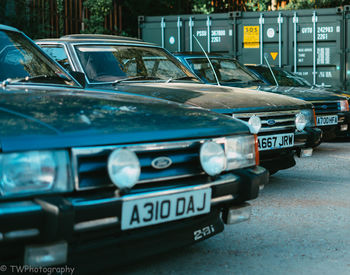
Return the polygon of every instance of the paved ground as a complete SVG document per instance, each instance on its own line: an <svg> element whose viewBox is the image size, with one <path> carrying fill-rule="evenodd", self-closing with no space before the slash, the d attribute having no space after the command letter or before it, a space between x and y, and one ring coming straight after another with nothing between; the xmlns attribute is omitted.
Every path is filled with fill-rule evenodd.
<svg viewBox="0 0 350 275"><path fill-rule="evenodd" d="M248 222L226 227L224 232L206 241L142 261L123 270L122 274L154 274L158 275L181 274L280 274L350 274L350 143L339 142L335 143L324 143L317 150L312 158L297 160L297 166L291 169L280 172L274 175L257 200L252 202L254 207L252 219Z"/></svg>

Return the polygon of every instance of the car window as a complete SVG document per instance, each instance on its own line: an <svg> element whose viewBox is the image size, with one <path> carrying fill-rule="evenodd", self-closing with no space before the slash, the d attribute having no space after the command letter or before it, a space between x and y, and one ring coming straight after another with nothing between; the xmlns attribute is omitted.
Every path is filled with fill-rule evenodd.
<svg viewBox="0 0 350 275"><path fill-rule="evenodd" d="M293 75L287 71L278 69L276 68L272 68L273 71L278 82L280 86L286 86L303 87L305 86L305 82L304 82L298 77L294 75Z"/></svg>
<svg viewBox="0 0 350 275"><path fill-rule="evenodd" d="M174 58L169 56L166 52L159 48L136 46L112 45L77 45L75 49L80 62L90 82L112 82L116 80L131 77L141 76L147 78L164 80L181 78L187 76L194 76L177 64L178 61Z"/></svg>
<svg viewBox="0 0 350 275"><path fill-rule="evenodd" d="M257 80L254 76L239 64L239 63L232 59L216 58L209 58L213 66L218 78L220 82L238 82L236 81L245 82ZM212 83L216 82L215 76L209 63L206 58L188 58L186 59L196 74L203 80L207 82Z"/></svg>
<svg viewBox="0 0 350 275"><path fill-rule="evenodd" d="M72 70L71 65L69 62L68 57L65 50L63 45L40 45L40 46L48 55L54 59L62 66L67 70Z"/></svg>

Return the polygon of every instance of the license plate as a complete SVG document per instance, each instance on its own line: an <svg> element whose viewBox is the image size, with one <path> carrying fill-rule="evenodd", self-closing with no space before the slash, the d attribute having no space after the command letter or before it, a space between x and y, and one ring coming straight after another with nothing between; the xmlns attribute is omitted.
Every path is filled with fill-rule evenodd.
<svg viewBox="0 0 350 275"><path fill-rule="evenodd" d="M123 204L122 208L121 229L124 230L147 226L186 218L210 212L211 196L211 188L191 191L186 191L179 193L165 195L153 196L150 197L137 199L138 196L131 196L127 197Z"/></svg>
<svg viewBox="0 0 350 275"><path fill-rule="evenodd" d="M317 116L317 126L330 125L334 125L338 124L338 117L337 115L334 115L330 116Z"/></svg>
<svg viewBox="0 0 350 275"><path fill-rule="evenodd" d="M267 150L277 149L290 147L294 146L294 133L290 133L286 134L282 134L267 136L259 136L258 139L258 146L260 151Z"/></svg>

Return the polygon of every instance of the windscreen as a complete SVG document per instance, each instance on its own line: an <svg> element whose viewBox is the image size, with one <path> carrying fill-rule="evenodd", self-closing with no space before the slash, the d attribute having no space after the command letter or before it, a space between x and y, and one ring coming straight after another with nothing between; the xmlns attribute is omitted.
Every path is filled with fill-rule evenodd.
<svg viewBox="0 0 350 275"><path fill-rule="evenodd" d="M279 86L283 86L302 87L311 87L311 84L301 77L291 73L285 70L278 69L276 68L272 68L272 70L275 76ZM258 67L252 67L257 73L261 75L263 79L264 79L271 85L275 85L275 81L273 77L269 68L267 67L262 67L256 66Z"/></svg>
<svg viewBox="0 0 350 275"><path fill-rule="evenodd" d="M223 83L238 82L248 82L255 81L258 79L246 69L233 59L223 58L212 58L211 56L210 60L214 68L218 78L219 82ZM204 81L208 83L215 83L216 81L215 76L211 67L207 59L205 58L186 58L187 61L195 73Z"/></svg>
<svg viewBox="0 0 350 275"><path fill-rule="evenodd" d="M75 85L75 82L61 69L54 62L54 61L45 56L32 42L21 33L10 31L0 31L0 81L17 81L22 82L54 84L71 85Z"/></svg>
<svg viewBox="0 0 350 275"><path fill-rule="evenodd" d="M80 45L75 47L79 60L88 78L91 83L106 82L113 82L119 79L136 78L144 80L157 80L164 81L190 78L195 77L173 57L166 52L159 48L153 47L114 45Z"/></svg>

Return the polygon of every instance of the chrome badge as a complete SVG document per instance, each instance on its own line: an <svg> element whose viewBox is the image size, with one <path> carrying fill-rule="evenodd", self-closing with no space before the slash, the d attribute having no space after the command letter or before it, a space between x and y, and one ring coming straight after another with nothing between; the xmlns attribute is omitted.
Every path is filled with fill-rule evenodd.
<svg viewBox="0 0 350 275"><path fill-rule="evenodd" d="M158 169L163 169L167 168L172 164L172 160L168 157L162 156L154 159L151 164L153 168Z"/></svg>
<svg viewBox="0 0 350 275"><path fill-rule="evenodd" d="M321 108L325 110L329 107L326 105L322 105Z"/></svg>
<svg viewBox="0 0 350 275"><path fill-rule="evenodd" d="M270 126L277 124L276 123L276 121L272 119L268 119L270 120L267 120L267 124Z"/></svg>

